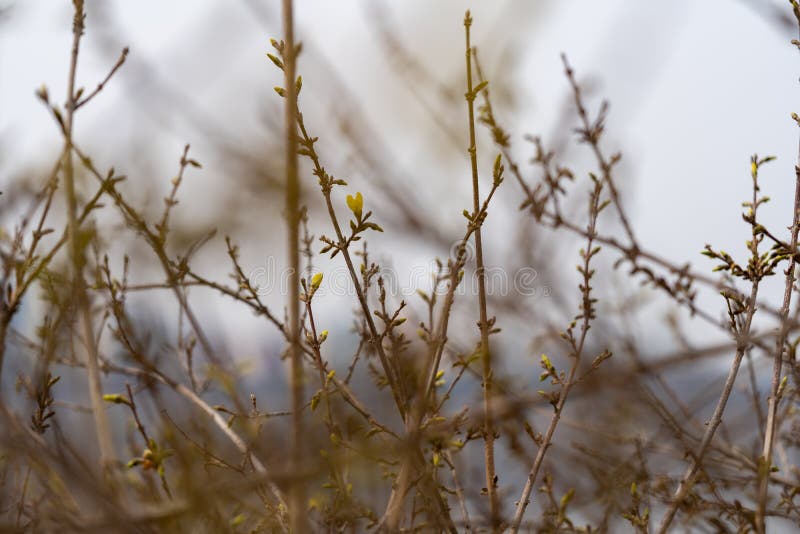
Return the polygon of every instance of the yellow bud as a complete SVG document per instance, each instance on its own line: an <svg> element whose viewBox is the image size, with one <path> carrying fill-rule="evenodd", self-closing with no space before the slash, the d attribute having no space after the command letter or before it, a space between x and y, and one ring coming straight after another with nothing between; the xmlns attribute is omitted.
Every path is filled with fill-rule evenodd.
<svg viewBox="0 0 800 534"><path fill-rule="evenodd" d="M130 405L130 401L123 396L119 394L104 394L102 398L106 402L117 404L123 404Z"/></svg>
<svg viewBox="0 0 800 534"><path fill-rule="evenodd" d="M312 278L311 285L313 289L317 290L320 286L324 276L323 273L316 273Z"/></svg>
<svg viewBox="0 0 800 534"><path fill-rule="evenodd" d="M357 192L356 196L347 195L346 201L348 206L355 215L360 218L362 212L363 206L363 197L361 193Z"/></svg>

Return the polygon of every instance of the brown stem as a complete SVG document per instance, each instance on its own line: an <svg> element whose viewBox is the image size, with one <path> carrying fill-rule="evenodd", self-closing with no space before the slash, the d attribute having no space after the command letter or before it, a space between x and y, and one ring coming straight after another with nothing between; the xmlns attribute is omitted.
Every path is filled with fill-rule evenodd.
<svg viewBox="0 0 800 534"><path fill-rule="evenodd" d="M750 345L749 339L753 317L758 308L756 304L758 294L760 278L756 276L752 278L750 296L746 303L745 319L740 322L734 321L732 315L731 326L737 341L737 349L722 391L719 397L712 417L708 423L698 450L692 457L692 463L683 476L663 517L657 529L657 534L666 534L679 508L693 486L705 456L709 449L717 429L722 422L722 418L742 361ZM758 191L758 185L754 174L752 205L753 212L752 221L753 240L748 241L751 254L751 260L754 265L758 264L759 254L758 247L763 237L757 232L756 215L759 203L757 195Z"/></svg>
<svg viewBox="0 0 800 534"><path fill-rule="evenodd" d="M395 370L388 358L381 342L382 337L377 331L365 292L362 288L349 251L350 241L346 240L342 232L331 197L331 185L322 187L322 191L330 220L336 234L338 248L345 260L352 283L353 282L357 298L369 330L370 337L369 341L378 355L380 362L385 374L396 405L402 419L406 420L406 405L401 393ZM307 132L302 115L297 113L298 125L305 147L310 147L307 155L311 161L314 168L314 175L325 178L327 175L313 147L314 142Z"/></svg>
<svg viewBox="0 0 800 534"><path fill-rule="evenodd" d="M102 397L102 389L98 363L97 347L95 343L90 306L83 276L83 254L78 233L79 232L72 149L72 135L76 105L75 92L75 83L80 41L84 28L85 17L83 0L74 0L73 37L68 82L65 125L64 132L66 145L63 164L68 223L68 230L70 255L73 272L73 298L79 315L87 352L87 371L90 395L101 458L101 465L104 469L114 461L113 443Z"/></svg>
<svg viewBox="0 0 800 534"><path fill-rule="evenodd" d="M796 255L792 253L786 273L785 284L782 306L780 311L781 321L780 331L776 341L770 394L768 404L768 409L761 461L759 467L759 488L756 521L757 532L765 533L765 520L769 481L769 475L772 465L772 455L778 423L777 411L780 400L779 392L781 380L782 363L789 326L788 319L795 279L796 261ZM800 229L800 149L798 159L798 164L795 168L796 184L793 212L793 221L791 229L791 251L796 250L798 243L798 233Z"/></svg>
<svg viewBox="0 0 800 534"><path fill-rule="evenodd" d="M486 486L490 503L490 519L493 532L498 532L500 524L500 514L497 490L494 454L495 433L492 416L491 406L492 384L492 365L489 344L489 331L490 327L487 314L485 275L482 250L481 230L479 225L474 232L480 320L480 351L483 377L484 431L484 454ZM480 203L475 125L474 103L472 65L472 49L470 41L470 27L473 20L468 10L464 20L465 27L467 95L469 134L469 151L471 168L473 196L473 211L477 217L480 207Z"/></svg>
<svg viewBox="0 0 800 534"><path fill-rule="evenodd" d="M552 442L553 436L562 416L566 402L572 387L577 382L576 375L584 350L587 335L594 317L594 300L591 296L591 279L594 272L590 265L592 257L599 251L599 247L595 248L596 226L599 211L600 197L604 184L593 176L594 188L591 193L589 208L589 221L586 229L587 239L586 247L581 253L583 265L579 267L583 280L580 286L582 301L580 308L582 313L577 317L582 319L580 334L576 341L571 328L567 331L567 338L571 346L571 353L572 361L565 381L562 385L557 403L548 427L543 437L516 508L510 531L514 534L519 530L534 485L548 449Z"/></svg>
<svg viewBox="0 0 800 534"><path fill-rule="evenodd" d="M314 175L319 177L329 217L336 235L336 248L344 257L369 334L369 341L378 356L399 414L405 423L406 435L411 448L391 493L387 507L378 529L386 528L391 531L396 528L405 495L410 487L411 479L414 471L422 471L421 489L434 504L444 527L448 532L455 532L455 527L450 516L447 504L426 469L424 458L417 442L419 423L422 419L407 409L407 399L403 392L396 369L388 357L382 343L383 336L377 330L367 298L365 290L361 284L349 250L350 240L345 238L331 199L332 179L325 171L314 148L315 139L310 137L305 127L302 115L298 111L297 122L303 145L307 150L306 155L312 161ZM470 228L468 235L474 230Z"/></svg>
<svg viewBox="0 0 800 534"><path fill-rule="evenodd" d="M714 412L701 442L699 449L694 455L694 460L684 475L677 489L670 505L657 530L657 534L665 534L676 514L678 509L694 483L698 471L717 429L721 423L726 404L731 392L742 360L746 350L746 344L737 350L722 392L719 398ZM745 327L749 330L754 310L748 310L748 315ZM757 285L754 285L752 295L754 298L757 291Z"/></svg>
<svg viewBox="0 0 800 534"><path fill-rule="evenodd" d="M488 195L475 217L475 223L470 223L457 248L458 252L457 258L449 263L449 285L439 315L438 327L432 330L435 334L429 348L429 367L426 380L422 390L410 414L406 428L407 435L413 439L417 439L419 428L423 420L430 396L434 389L435 379L447 340L448 327L456 289L460 281L460 274L466 258L464 248L475 230L485 217L490 202L501 181L495 181ZM399 518L402 503L410 482L410 468L408 464L416 460L409 456L404 463L392 491L383 519L390 529L395 526Z"/></svg>
<svg viewBox="0 0 800 534"><path fill-rule="evenodd" d="M303 461L303 408L304 404L303 363L300 342L300 286L299 282L300 266L299 252L300 214L300 186L298 176L297 145L297 116L296 51L294 35L293 4L292 0L282 0L284 40L284 67L286 99L285 116L286 140L285 152L286 180L287 252L289 260L289 320L291 372L290 377L292 408L293 415L292 420L291 459L292 471L299 471ZM292 533L307 532L306 507L306 488L302 479L298 478L291 486L289 504L290 526Z"/></svg>
<svg viewBox="0 0 800 534"><path fill-rule="evenodd" d="M610 195L618 215L619 219L630 242L631 246L636 247L637 241L631 225L623 208L616 185L611 174L613 163L604 154L599 145L599 136L589 135L593 130L597 130L597 126L601 126L604 115L602 110L597 122L594 126L583 103L582 92L574 76L574 72L567 59L566 54L562 53L561 57L567 77L571 86L578 114L589 144L602 173L603 179L608 186ZM608 109L605 104L602 109Z"/></svg>

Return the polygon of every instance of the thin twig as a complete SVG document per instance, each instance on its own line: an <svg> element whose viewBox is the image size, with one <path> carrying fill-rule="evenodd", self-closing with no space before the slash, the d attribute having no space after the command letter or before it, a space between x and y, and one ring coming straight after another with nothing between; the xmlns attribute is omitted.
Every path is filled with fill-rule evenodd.
<svg viewBox="0 0 800 534"><path fill-rule="evenodd" d="M716 432L721 423L726 406L736 380L741 363L750 345L748 340L753 318L758 308L756 304L761 277L755 273L751 277L751 290L748 300L739 301L737 296L729 294L726 298L729 306L733 299L744 304L744 320L736 320L740 316L730 312L732 330L737 342L737 349L711 419L707 423L706 429L698 449L692 456L692 462L681 479L679 484L656 531L659 534L666 534L679 508L693 486ZM751 262L754 272L760 264L759 244L763 239L756 221L756 213L761 202L758 197L759 190L757 180L758 160L753 156L753 188L752 201L749 205L752 212L750 218L753 237L748 243L751 254Z"/></svg>
<svg viewBox="0 0 800 534"><path fill-rule="evenodd" d="M97 347L94 342L95 338L93 331L91 310L83 276L84 257L79 232L72 148L73 144L72 135L76 105L75 84L80 41L84 31L85 16L83 0L73 0L74 11L73 24L73 35L67 93L66 116L64 127L65 147L63 168L67 206L68 228L70 255L73 271L73 295L80 318L87 351L87 371L90 395L101 457L100 462L104 469L113 463L115 457L112 438L102 398L102 388L98 365Z"/></svg>
<svg viewBox="0 0 800 534"><path fill-rule="evenodd" d="M487 313L485 275L480 224L474 232L476 271L478 283L480 342L480 352L482 364L484 415L484 457L486 486L490 504L490 519L493 532L498 532L500 525L500 510L497 492L497 480L495 470L494 450L495 432L492 417L491 401L492 393L492 361L489 343L489 335L490 325ZM472 68L472 49L470 41L470 29L473 19L467 10L464 20L466 49L465 53L467 86L466 98L468 109L469 141L468 153L470 157L473 197L473 213L479 213L480 203L475 125L474 101L477 95L474 91ZM485 82L480 82L485 86Z"/></svg>
<svg viewBox="0 0 800 534"><path fill-rule="evenodd" d="M76 110L88 103L103 90L105 86L119 69L121 68L125 61L129 52L129 47L124 47L120 56L115 64L107 75L97 86L91 93L79 101L75 105L75 110Z"/></svg>
<svg viewBox="0 0 800 534"><path fill-rule="evenodd" d="M795 168L795 195L793 207L793 220L791 228L791 241L789 249L792 253L785 274L785 285L782 306L780 312L780 330L776 342L766 425L759 471L759 481L758 504L756 514L756 527L758 532L762 534L766 532L765 519L768 495L769 477L772 467L772 456L778 424L777 412L780 401L780 394L782 365L786 342L789 330L788 325L788 320L796 276L796 253L798 242L798 234L800 230L800 145L799 143L797 164ZM800 30L800 17L797 17L798 26ZM795 15L799 14L795 7Z"/></svg>
<svg viewBox="0 0 800 534"><path fill-rule="evenodd" d="M581 320L580 333L576 339L571 325L563 335L570 345L572 362L565 380L558 379L561 385L557 400L554 405L554 411L547 429L541 441L535 458L516 508L510 531L514 534L518 532L535 483L546 454L552 442L553 436L558 425L571 389L576 382L576 374L582 359L587 335L592 321L595 317L594 306L595 299L591 295L591 280L595 271L590 264L592 258L599 252L600 248L595 246L596 226L598 216L600 212L600 200L604 182L591 175L594 186L591 192L589 206L589 220L586 231L588 236L585 250L581 250L582 265L577 268L582 275L580 313L575 320ZM546 372L552 366L548 362Z"/></svg>

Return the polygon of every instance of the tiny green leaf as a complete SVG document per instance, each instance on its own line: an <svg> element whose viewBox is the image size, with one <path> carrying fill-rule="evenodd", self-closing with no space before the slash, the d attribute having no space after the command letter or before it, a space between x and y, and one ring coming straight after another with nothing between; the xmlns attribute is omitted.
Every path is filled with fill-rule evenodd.
<svg viewBox="0 0 800 534"><path fill-rule="evenodd" d="M481 82L473 89L473 94L476 95L480 93L483 89L485 89L489 82L485 80Z"/></svg>

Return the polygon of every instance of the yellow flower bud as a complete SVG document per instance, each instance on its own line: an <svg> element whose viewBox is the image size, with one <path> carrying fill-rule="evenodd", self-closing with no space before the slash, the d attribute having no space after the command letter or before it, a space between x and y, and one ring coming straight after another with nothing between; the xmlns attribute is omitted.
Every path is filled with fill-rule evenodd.
<svg viewBox="0 0 800 534"><path fill-rule="evenodd" d="M363 206L363 195L359 192L354 196L348 195L346 199L347 205L356 216L357 218L361 217Z"/></svg>
<svg viewBox="0 0 800 534"><path fill-rule="evenodd" d="M312 288L316 290L320 287L322 281L324 276L323 273L317 273L312 277L311 284Z"/></svg>

